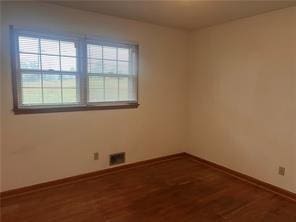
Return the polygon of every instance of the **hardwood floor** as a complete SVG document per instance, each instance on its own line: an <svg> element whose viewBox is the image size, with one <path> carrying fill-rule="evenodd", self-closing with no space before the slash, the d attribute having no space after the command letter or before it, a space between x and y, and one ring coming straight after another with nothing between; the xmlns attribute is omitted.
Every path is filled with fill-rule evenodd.
<svg viewBox="0 0 296 222"><path fill-rule="evenodd" d="M225 222L255 222L259 221L270 222L296 222L296 203L242 181L215 169L184 156L179 158L158 163L124 170L85 181L11 198L1 201L2 222L88 222L165 222L206 222L210 221Z"/></svg>

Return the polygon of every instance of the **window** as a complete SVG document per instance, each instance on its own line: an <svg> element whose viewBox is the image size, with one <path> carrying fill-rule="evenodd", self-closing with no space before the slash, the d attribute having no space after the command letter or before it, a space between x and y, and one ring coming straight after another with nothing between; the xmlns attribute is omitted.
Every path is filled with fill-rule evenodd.
<svg viewBox="0 0 296 222"><path fill-rule="evenodd" d="M137 45L129 43L110 42L96 38L62 36L18 30L11 27L12 43L12 58L14 93L14 109L16 113L28 113L41 112L62 111L122 108L133 108L138 106L137 99L137 57L138 49Z"/></svg>

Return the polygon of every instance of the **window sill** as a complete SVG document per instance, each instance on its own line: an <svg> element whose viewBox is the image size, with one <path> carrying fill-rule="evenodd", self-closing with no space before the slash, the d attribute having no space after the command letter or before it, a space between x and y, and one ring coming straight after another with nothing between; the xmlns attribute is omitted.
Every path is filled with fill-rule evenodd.
<svg viewBox="0 0 296 222"><path fill-rule="evenodd" d="M101 110L123 109L129 109L136 108L140 105L137 103L103 103L105 104L97 105L80 106L64 107L52 107L32 108L14 108L13 110L15 114L30 114L47 113L66 112L82 111Z"/></svg>

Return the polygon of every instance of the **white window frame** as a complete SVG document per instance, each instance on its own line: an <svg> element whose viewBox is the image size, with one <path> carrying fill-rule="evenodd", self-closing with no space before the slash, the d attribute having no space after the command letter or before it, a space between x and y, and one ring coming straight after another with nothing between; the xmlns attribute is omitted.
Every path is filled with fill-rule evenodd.
<svg viewBox="0 0 296 222"><path fill-rule="evenodd" d="M138 101L138 67L139 49L138 44L130 42L125 42L90 36L83 36L68 34L51 34L41 31L33 31L26 29L16 28L10 25L11 55L12 78L13 98L13 109L15 114L38 113L56 112L77 111L87 110L110 109L132 108L136 108L139 106ZM77 49L77 82L79 83L80 101L76 104L40 105L31 105L29 106L21 104L22 100L22 91L20 82L21 72L19 55L18 44L18 36L30 36L40 38L40 37L59 40L70 41L75 42ZM134 78L134 89L135 99L126 101L96 102L88 102L88 76L87 63L88 65L87 56L87 44L93 44L105 46L129 48L133 52L131 64L132 64L132 74L127 75L115 74L99 74L102 76L115 77L127 76L130 78ZM60 74L60 71L47 71L52 73L56 72ZM36 70L32 71L36 73Z"/></svg>

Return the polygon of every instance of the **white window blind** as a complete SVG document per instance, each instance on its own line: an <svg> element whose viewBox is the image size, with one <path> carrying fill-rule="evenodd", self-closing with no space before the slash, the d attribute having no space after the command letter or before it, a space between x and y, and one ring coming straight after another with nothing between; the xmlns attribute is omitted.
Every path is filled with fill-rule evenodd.
<svg viewBox="0 0 296 222"><path fill-rule="evenodd" d="M12 29L13 51L13 71L16 87L15 94L15 109L32 109L74 107L84 107L121 106L133 104L137 104L137 45L126 43L104 41L94 38L91 39L78 37L77 38L54 35L48 35Z"/></svg>
<svg viewBox="0 0 296 222"><path fill-rule="evenodd" d="M136 99L135 90L136 77L135 72L134 62L132 62L136 59L132 57L136 54L132 50L132 48L114 47L107 46L95 44L87 44L88 74L88 102L92 103L108 101L132 101Z"/></svg>
<svg viewBox="0 0 296 222"><path fill-rule="evenodd" d="M18 51L20 67L20 76L18 83L18 87L20 91L19 100L21 106L31 106L56 105L77 104L80 102L79 93L79 74L77 66L77 52L76 43L72 41L64 41L46 38L42 38L33 36L19 35L18 38Z"/></svg>

